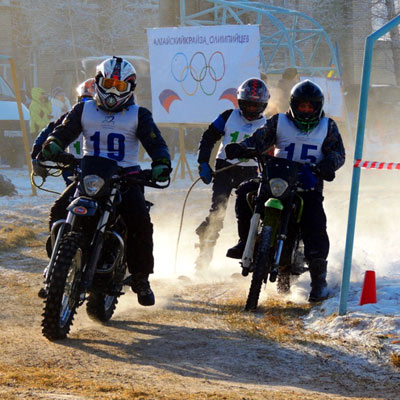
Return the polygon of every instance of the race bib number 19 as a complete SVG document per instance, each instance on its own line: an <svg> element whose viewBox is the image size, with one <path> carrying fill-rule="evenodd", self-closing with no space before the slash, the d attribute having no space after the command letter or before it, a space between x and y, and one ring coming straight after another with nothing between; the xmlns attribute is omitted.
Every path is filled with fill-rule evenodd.
<svg viewBox="0 0 400 400"><path fill-rule="evenodd" d="M121 134L117 133L109 133L107 136L107 157L116 161L122 161L125 156L125 136ZM100 131L96 131L89 139L93 142L94 156L100 156Z"/></svg>

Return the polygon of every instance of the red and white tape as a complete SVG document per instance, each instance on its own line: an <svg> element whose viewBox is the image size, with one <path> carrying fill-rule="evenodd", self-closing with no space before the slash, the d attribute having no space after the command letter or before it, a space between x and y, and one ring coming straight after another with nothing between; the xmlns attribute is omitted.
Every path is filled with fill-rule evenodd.
<svg viewBox="0 0 400 400"><path fill-rule="evenodd" d="M355 160L354 165L355 168L370 169L375 169L384 170L382 169L391 170L400 170L400 163L389 162L389 163L385 162L369 161L364 161L360 159L359 160Z"/></svg>

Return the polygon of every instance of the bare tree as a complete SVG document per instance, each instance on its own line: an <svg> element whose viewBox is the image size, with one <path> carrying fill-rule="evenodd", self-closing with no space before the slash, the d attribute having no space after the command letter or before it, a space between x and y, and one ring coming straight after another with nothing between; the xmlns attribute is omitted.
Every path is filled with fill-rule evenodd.
<svg viewBox="0 0 400 400"><path fill-rule="evenodd" d="M400 37L399 26L398 26L390 31L391 46L393 58L394 72L397 85L400 85ZM387 11L387 19L392 20L397 14L394 0L385 0L385 3Z"/></svg>
<svg viewBox="0 0 400 400"><path fill-rule="evenodd" d="M385 53L385 65L389 65L388 69L394 74L397 85L400 85L400 36L399 25L382 38L382 47L386 47L388 49ZM377 30L389 21L398 15L399 9L399 4L398 0L372 0L371 3L373 30Z"/></svg>
<svg viewBox="0 0 400 400"><path fill-rule="evenodd" d="M147 41L145 28L158 26L158 0L70 0L66 1L56 0L10 0L10 13L12 20L14 48L19 58L18 64L30 66L37 58L40 78L40 73L48 79L49 69L55 68L67 60L74 60L90 56L121 54L147 55Z"/></svg>

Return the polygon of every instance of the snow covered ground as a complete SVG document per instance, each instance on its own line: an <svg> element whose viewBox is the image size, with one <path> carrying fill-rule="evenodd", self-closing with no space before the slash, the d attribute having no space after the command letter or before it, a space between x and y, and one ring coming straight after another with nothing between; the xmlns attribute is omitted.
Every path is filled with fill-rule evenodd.
<svg viewBox="0 0 400 400"><path fill-rule="evenodd" d="M368 171L369 176L361 181L351 279L346 316L338 315L347 222L349 191L351 183L351 165L340 170L336 180L325 188L325 205L328 218L328 227L331 243L328 278L332 296L321 305L314 308L304 322L307 328L345 341L357 343L375 343L377 351L400 353L400 264L398 248L398 224L400 213L395 171ZM206 215L209 205L210 187L200 182L195 185L187 203L177 260L175 254L180 217L184 198L192 182L187 173L185 179L180 179L180 169L175 180L166 191L147 190L147 197L155 203L154 212L156 269L155 277L168 277L173 279L183 274L194 278L193 264L198 251L193 248L196 238L194 230ZM46 214L56 195L38 190L38 195L33 197L27 171L23 169L0 168L0 173L11 179L18 191L18 196L0 198L0 219L12 219L19 215L33 216ZM218 243L208 276L202 278L215 281L222 280L234 272L239 272L237 261L224 258L225 249L236 242L236 228L233 216L233 197L228 209L225 225ZM376 274L377 304L359 305L365 270L374 270ZM304 274L294 285L288 300L299 303L306 303L309 289L309 276ZM44 187L58 191L63 189L63 179L49 178ZM187 155L194 179L198 178L194 155ZM274 285L268 284L264 296L277 293ZM150 163L144 162L143 167L148 167Z"/></svg>

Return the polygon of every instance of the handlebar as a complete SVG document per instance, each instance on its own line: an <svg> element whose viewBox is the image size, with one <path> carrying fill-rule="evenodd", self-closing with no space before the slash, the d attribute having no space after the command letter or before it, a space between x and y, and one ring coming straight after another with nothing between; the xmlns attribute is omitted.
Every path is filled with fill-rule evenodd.
<svg viewBox="0 0 400 400"><path fill-rule="evenodd" d="M124 169L121 167L119 176L112 179L115 181L119 181L133 184L137 184L149 187L161 189L167 188L170 184L170 178L163 184L159 184L152 179L152 173L151 169L141 170L124 173ZM73 154L66 152L62 152L57 155L56 160L52 161L54 164L50 165L44 163L44 160L40 158L40 154L36 159L40 166L46 169L57 169L62 170L79 167L80 160L76 158Z"/></svg>
<svg viewBox="0 0 400 400"><path fill-rule="evenodd" d="M168 179L164 185L159 184L152 180L152 173L151 169L146 169L144 170L134 171L123 174L119 177L114 179L123 181L129 184L137 184L145 186L154 188L163 189L167 188L170 184L170 179Z"/></svg>
<svg viewBox="0 0 400 400"><path fill-rule="evenodd" d="M248 147L243 153L240 158L245 158L259 160L257 159L263 158L266 160L271 159L275 159L276 157L267 153L268 150L261 153L257 151L257 149L252 147ZM297 164L300 168L306 166L304 165L309 165L310 168L313 173L318 173L319 171L319 167L314 163L303 163L296 161L292 160L288 160L286 161L291 161L292 163Z"/></svg>
<svg viewBox="0 0 400 400"><path fill-rule="evenodd" d="M76 158L73 154L66 152L60 152L55 160L45 160L42 158L40 152L36 159L40 166L46 169L58 169L62 170L69 169L72 167L74 168L78 166L80 162L80 160ZM54 164L47 164L48 161Z"/></svg>

